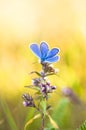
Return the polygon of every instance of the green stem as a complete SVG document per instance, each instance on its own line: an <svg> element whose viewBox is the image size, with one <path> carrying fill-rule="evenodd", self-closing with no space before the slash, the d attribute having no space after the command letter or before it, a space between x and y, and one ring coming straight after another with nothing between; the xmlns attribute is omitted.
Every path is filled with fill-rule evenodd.
<svg viewBox="0 0 86 130"><path fill-rule="evenodd" d="M44 130L45 121L44 118L44 113L42 113L42 120L41 129L39 130Z"/></svg>

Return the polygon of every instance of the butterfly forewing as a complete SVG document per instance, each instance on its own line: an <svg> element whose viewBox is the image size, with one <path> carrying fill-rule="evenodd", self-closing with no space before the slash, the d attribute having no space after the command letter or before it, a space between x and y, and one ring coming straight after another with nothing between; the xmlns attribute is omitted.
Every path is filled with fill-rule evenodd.
<svg viewBox="0 0 86 130"><path fill-rule="evenodd" d="M31 43L30 48L35 55L40 58L41 58L41 54L39 46L36 44L32 44Z"/></svg>
<svg viewBox="0 0 86 130"><path fill-rule="evenodd" d="M46 42L41 42L40 47L41 54L41 58L45 58L49 50L48 46Z"/></svg>

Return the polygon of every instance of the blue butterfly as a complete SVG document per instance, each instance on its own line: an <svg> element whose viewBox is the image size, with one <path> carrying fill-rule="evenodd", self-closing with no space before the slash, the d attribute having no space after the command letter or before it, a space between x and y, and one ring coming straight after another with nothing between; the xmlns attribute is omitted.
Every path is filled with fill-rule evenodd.
<svg viewBox="0 0 86 130"><path fill-rule="evenodd" d="M59 60L59 56L56 54L60 51L59 50L58 48L54 48L50 50L49 49L48 44L45 42L41 42L40 44L40 48L36 43L31 44L30 47L30 48L35 55L40 59L41 63L45 63L43 62L47 63L51 63L55 62Z"/></svg>

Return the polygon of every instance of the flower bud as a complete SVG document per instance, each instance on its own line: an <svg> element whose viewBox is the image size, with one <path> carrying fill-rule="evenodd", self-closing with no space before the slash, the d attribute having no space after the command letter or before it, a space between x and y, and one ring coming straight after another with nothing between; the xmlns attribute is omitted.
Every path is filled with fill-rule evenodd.
<svg viewBox="0 0 86 130"><path fill-rule="evenodd" d="M28 94L23 94L23 100L24 98L23 104L25 107L29 106L30 107L34 107L35 105L33 101L33 98Z"/></svg>
<svg viewBox="0 0 86 130"><path fill-rule="evenodd" d="M40 86L40 78L36 78L32 79L32 84L35 86Z"/></svg>

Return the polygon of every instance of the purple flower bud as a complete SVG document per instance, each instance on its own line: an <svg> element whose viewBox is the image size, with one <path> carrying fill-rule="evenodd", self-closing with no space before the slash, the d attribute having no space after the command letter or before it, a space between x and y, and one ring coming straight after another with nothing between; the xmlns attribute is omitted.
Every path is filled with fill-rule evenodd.
<svg viewBox="0 0 86 130"><path fill-rule="evenodd" d="M50 82L46 82L46 85L50 86Z"/></svg>
<svg viewBox="0 0 86 130"><path fill-rule="evenodd" d="M27 106L32 107L36 106L35 105L33 101L33 98L28 94L23 94L23 100L24 98L23 105L27 107Z"/></svg>
<svg viewBox="0 0 86 130"><path fill-rule="evenodd" d="M56 86L51 86L52 90L55 90L56 88Z"/></svg>
<svg viewBox="0 0 86 130"><path fill-rule="evenodd" d="M47 95L48 93L52 93L52 91L56 89L56 86L51 86L49 82L44 83L46 84L41 84L41 90L40 90L43 95Z"/></svg>
<svg viewBox="0 0 86 130"><path fill-rule="evenodd" d="M24 101L23 100L23 104L25 107L29 106L28 102Z"/></svg>
<svg viewBox="0 0 86 130"><path fill-rule="evenodd" d="M62 88L62 92L64 95L65 96L69 98L71 102L72 101L73 103L80 104L81 104L81 102L77 95L76 94L71 88L67 87L66 88Z"/></svg>
<svg viewBox="0 0 86 130"><path fill-rule="evenodd" d="M47 93L51 93L52 89L51 91L51 86L50 85L46 85L46 89Z"/></svg>
<svg viewBox="0 0 86 130"><path fill-rule="evenodd" d="M72 95L73 92L71 88L62 88L62 92L65 96L69 96Z"/></svg>
<svg viewBox="0 0 86 130"><path fill-rule="evenodd" d="M40 86L40 82L41 82L40 78L36 78L32 80L32 84L35 86Z"/></svg>
<svg viewBox="0 0 86 130"><path fill-rule="evenodd" d="M46 93L46 88L44 87L42 87L41 91L42 93Z"/></svg>
<svg viewBox="0 0 86 130"><path fill-rule="evenodd" d="M46 85L45 84L41 84L41 91L42 93L46 93Z"/></svg>
<svg viewBox="0 0 86 130"><path fill-rule="evenodd" d="M23 94L23 98L28 101L32 101L34 99L28 94Z"/></svg>

